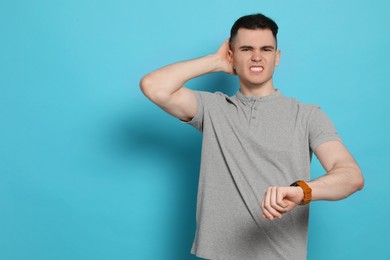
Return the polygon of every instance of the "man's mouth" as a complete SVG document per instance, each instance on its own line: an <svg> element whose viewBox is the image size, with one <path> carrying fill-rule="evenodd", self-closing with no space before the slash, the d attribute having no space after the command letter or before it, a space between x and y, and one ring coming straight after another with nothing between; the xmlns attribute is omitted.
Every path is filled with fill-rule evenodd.
<svg viewBox="0 0 390 260"><path fill-rule="evenodd" d="M251 66L250 69L252 72L260 72L264 70L264 67L262 66Z"/></svg>

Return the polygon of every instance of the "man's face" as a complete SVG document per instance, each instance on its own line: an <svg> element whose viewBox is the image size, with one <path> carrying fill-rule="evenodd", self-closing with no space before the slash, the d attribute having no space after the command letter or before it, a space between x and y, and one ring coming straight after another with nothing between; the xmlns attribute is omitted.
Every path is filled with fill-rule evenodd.
<svg viewBox="0 0 390 260"><path fill-rule="evenodd" d="M276 41L270 29L259 29L253 30L240 28L231 45L230 57L232 66L234 66L242 87L251 88L256 88L268 85L268 86L272 87L272 78L275 66L279 64L280 51L276 51Z"/></svg>

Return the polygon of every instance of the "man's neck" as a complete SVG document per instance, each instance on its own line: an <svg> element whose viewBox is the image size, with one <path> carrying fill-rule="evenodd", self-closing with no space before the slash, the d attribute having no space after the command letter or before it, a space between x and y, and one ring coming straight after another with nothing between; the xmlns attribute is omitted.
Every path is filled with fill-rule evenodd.
<svg viewBox="0 0 390 260"><path fill-rule="evenodd" d="M274 94L276 90L275 89L273 86L272 82L271 84L266 85L253 87L248 87L242 84L240 84L240 92L245 96L250 96L261 97L268 96Z"/></svg>

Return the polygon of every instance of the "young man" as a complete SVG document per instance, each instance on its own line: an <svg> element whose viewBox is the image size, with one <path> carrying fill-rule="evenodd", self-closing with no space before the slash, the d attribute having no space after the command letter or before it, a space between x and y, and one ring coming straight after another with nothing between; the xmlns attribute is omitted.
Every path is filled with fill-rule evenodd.
<svg viewBox="0 0 390 260"><path fill-rule="evenodd" d="M304 104L283 95L280 90L274 88L272 79L275 67L279 64L280 52L277 48L277 35L278 27L274 21L261 14L243 16L236 21L231 30L230 39L223 43L215 54L166 66L147 75L141 81L141 89L148 98L167 112L193 126L203 133L203 139L197 210L197 229L191 253L204 258L215 259L306 259L307 246L308 202L318 200L340 200L363 188L364 182L360 169L351 155L342 143L334 127L328 117L317 106ZM188 80L209 73L220 71L238 75L240 88L236 95L230 97L219 92L213 93L191 90L183 86ZM326 171L325 175L310 182L310 162L313 151Z"/></svg>

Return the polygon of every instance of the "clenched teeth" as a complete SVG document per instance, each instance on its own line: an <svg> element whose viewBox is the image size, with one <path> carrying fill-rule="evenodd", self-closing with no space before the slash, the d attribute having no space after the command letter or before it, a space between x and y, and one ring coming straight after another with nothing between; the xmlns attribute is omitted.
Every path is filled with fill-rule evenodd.
<svg viewBox="0 0 390 260"><path fill-rule="evenodd" d="M250 67L250 70L254 72L259 72L263 71L264 68L260 66L254 66Z"/></svg>

